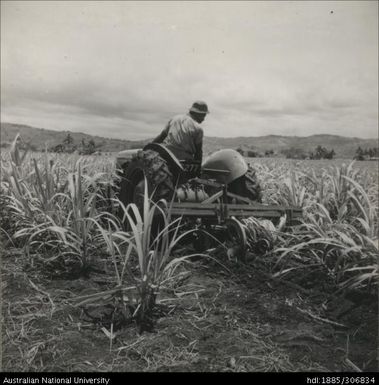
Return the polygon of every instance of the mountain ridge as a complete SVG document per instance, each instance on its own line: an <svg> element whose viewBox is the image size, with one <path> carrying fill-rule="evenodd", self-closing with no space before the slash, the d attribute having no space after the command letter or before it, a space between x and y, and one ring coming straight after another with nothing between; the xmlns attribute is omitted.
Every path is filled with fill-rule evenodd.
<svg viewBox="0 0 379 385"><path fill-rule="evenodd" d="M254 150L260 153L272 150L277 153L293 148L301 149L307 152L312 151L319 145L325 147L329 150L333 148L337 157L343 157L352 158L357 148L372 148L378 146L378 138L365 139L357 137L348 137L330 134L318 134L307 136L286 136L270 134L265 136L247 137L242 136L229 138L230 137L204 137L204 154L223 148L238 148ZM2 147L7 147L13 140L15 136L19 133L25 142L30 144L35 150L43 150L47 144L48 147L60 144L69 133L72 137L74 142L79 144L83 140L88 141L92 139L96 142L97 148L103 152L117 152L121 150L141 147L153 139L135 140L109 138L66 130L62 131L57 131L20 124L2 122L0 128L0 139Z"/></svg>

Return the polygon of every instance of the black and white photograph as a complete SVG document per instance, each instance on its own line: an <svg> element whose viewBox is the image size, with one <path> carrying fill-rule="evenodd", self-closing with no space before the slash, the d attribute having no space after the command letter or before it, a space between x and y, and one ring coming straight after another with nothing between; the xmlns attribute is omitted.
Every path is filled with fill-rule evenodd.
<svg viewBox="0 0 379 385"><path fill-rule="evenodd" d="M379 150L378 127L378 1L1 1L1 168L0 207L1 323L0 368L3 384L114 384L111 374L121 373L305 373L303 384L374 384L378 365Z"/></svg>

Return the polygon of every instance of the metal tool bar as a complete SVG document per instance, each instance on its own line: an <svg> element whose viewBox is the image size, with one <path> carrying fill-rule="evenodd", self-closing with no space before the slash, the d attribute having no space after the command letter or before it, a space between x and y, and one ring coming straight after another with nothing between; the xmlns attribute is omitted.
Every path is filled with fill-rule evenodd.
<svg viewBox="0 0 379 385"><path fill-rule="evenodd" d="M250 204L228 204L229 209L249 210L262 211L268 211L270 210L275 211L279 211L284 213L288 210L292 210L294 212L298 213L302 213L302 209L297 207L288 206L268 205L258 203ZM171 206L174 209L194 209L198 208L205 209L211 208L212 209L219 208L220 204L216 203L212 203L184 202L173 202Z"/></svg>

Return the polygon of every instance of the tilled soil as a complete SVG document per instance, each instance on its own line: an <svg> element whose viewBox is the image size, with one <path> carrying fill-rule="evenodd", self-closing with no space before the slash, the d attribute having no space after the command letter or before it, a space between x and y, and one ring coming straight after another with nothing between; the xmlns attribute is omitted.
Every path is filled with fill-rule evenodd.
<svg viewBox="0 0 379 385"><path fill-rule="evenodd" d="M293 282L273 280L259 260L247 266L238 265L223 261L227 269L214 262L197 261L185 267L183 278L174 289L159 294L154 331L140 334L134 322L115 329L111 340L109 323L99 321L95 314L106 314L107 310L100 306L85 312L83 308L72 306L72 300L77 296L103 290L112 285L112 275L100 271L90 274L88 278L69 279L50 279L35 268L26 270L22 267L23 256L21 252L11 250L6 252L2 262L2 314L3 326L2 370L7 371L108 371L131 372L135 371L194 372L225 371L245 371L250 372L271 371L297 372L314 371L376 371L378 367L377 354L377 298L341 295L333 297L320 282L306 289Z"/></svg>

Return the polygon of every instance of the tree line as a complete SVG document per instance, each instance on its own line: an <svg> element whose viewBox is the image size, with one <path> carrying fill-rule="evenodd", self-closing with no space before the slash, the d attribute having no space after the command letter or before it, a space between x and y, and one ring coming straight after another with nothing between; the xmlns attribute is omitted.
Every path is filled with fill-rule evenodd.
<svg viewBox="0 0 379 385"><path fill-rule="evenodd" d="M92 138L86 142L84 138L81 140L80 144L75 144L71 134L68 134L62 142L62 143L56 145L49 148L49 152L66 153L72 153L76 151L81 155L90 155L96 152L99 152L97 148L99 147Z"/></svg>
<svg viewBox="0 0 379 385"><path fill-rule="evenodd" d="M336 154L333 148L330 150L323 146L319 145L312 151L306 151L301 148L293 147L281 150L280 153L275 153L274 150L267 150L263 152L260 152L253 149L244 149L240 147L236 149L238 152L244 156L253 158L258 157L276 157L283 156L289 159L334 159ZM354 156L353 154L353 159L358 160L367 160L379 158L379 148L377 147L363 149L359 146L356 150Z"/></svg>
<svg viewBox="0 0 379 385"><path fill-rule="evenodd" d="M319 145L312 151L308 152L300 148L296 148L292 147L287 149L281 150L280 154L284 156L289 159L333 159L335 155L334 149L329 150L325 147ZM264 154L254 150L245 150L241 148L237 148L238 152L247 157L273 157L279 155L272 150L265 150Z"/></svg>
<svg viewBox="0 0 379 385"><path fill-rule="evenodd" d="M373 158L379 158L379 149L378 147L363 149L359 146L356 151L355 154L354 159L359 160L367 160Z"/></svg>

